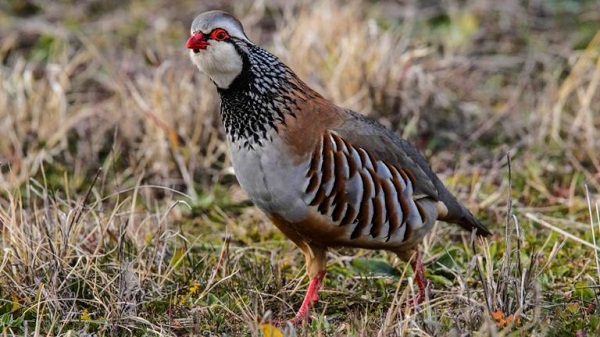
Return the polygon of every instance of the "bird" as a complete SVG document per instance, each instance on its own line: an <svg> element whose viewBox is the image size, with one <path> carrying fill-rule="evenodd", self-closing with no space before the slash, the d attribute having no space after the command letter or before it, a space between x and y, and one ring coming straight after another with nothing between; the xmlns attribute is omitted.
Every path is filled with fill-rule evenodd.
<svg viewBox="0 0 600 337"><path fill-rule="evenodd" d="M311 88L278 58L249 40L239 19L224 11L215 10L202 13L193 20L186 44L192 63L214 83L221 102L220 115L233 168L238 182L255 206L259 208L281 232L299 248L305 256L309 285L299 310L289 322L298 323L310 320L310 309L319 299L319 292L326 274L326 254L329 249L346 247L388 251L396 254L402 261L410 263L418 290L413 303L422 302L426 296L427 280L418 245L438 220L456 224L480 236L488 236L492 233L450 192L417 149L404 139L378 122L363 115L336 105Z"/></svg>

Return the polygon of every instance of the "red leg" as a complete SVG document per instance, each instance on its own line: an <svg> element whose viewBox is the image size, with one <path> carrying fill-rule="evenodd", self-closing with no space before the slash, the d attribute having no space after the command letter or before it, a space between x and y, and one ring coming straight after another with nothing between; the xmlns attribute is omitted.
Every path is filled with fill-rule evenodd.
<svg viewBox="0 0 600 337"><path fill-rule="evenodd" d="M318 292L321 287L323 279L326 273L326 270L320 270L311 280L306 294L302 304L299 310L294 318L289 321L294 324L300 323L306 321L308 318L310 309L314 303L316 303L319 299Z"/></svg>
<svg viewBox="0 0 600 337"><path fill-rule="evenodd" d="M420 255L419 251L417 250L411 262L411 266L413 270L414 275L414 279L419 291L415 298L410 301L413 305L416 303L421 303L426 297L426 289L428 282L425 276L425 272L423 264Z"/></svg>

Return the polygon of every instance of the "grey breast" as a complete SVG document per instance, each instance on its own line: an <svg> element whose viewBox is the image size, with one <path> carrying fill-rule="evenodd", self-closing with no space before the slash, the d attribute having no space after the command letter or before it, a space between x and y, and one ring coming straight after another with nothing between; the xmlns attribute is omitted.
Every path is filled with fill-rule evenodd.
<svg viewBox="0 0 600 337"><path fill-rule="evenodd" d="M289 155L284 154L284 147L280 138L276 138L260 146L256 146L250 149L241 146L235 142L230 142L229 147L235 174L241 186L255 205L267 214L275 214L290 222L299 221L306 219L309 211L308 207L302 198L303 192L302 188L305 181L305 176L309 163L308 159L299 164L293 162Z"/></svg>

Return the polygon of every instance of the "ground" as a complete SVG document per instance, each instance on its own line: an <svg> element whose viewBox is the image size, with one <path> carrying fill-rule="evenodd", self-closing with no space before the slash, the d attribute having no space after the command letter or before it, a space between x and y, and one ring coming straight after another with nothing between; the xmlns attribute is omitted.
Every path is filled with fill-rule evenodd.
<svg viewBox="0 0 600 337"><path fill-rule="evenodd" d="M600 274L590 222L600 227L600 7L596 1L336 1L71 1L6 1L0 3L0 246L0 326L4 335L127 335L278 336L405 336L591 336L600 334L600 312L597 302ZM495 235L482 241L452 225L439 222L421 246L431 287L429 299L417 308L406 309L404 304L414 291L410 268L389 253L343 249L329 252L329 271L311 323L300 326L282 326L268 333L270 319L290 318L299 306L308 284L302 254L248 201L232 173L218 113L218 97L212 83L191 64L184 46L193 17L207 9L227 9L241 19L250 38L282 59L308 83L333 102L374 117L415 144L454 193Z"/></svg>

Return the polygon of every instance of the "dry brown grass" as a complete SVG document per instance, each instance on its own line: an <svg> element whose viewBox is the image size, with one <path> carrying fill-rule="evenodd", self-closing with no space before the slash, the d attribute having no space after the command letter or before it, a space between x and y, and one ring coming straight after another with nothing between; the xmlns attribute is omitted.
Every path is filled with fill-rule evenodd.
<svg viewBox="0 0 600 337"><path fill-rule="evenodd" d="M169 2L108 2L90 1L45 3L36 10L14 0L0 5L0 215L2 255L0 266L0 325L4 334L195 335L260 335L259 324L266 317L291 316L306 287L301 255L249 204L232 177L218 115L218 98L212 84L193 67L183 47L192 17L208 8L225 8L241 18L251 38L280 57L307 82L333 101L376 118L416 144L457 194L497 234L488 241L476 241L452 227L440 223L422 245L433 282L432 298L416 311L403 315L401 307L413 290L405 265L386 253L342 250L330 253L330 268L324 293L310 325L285 330L288 335L376 336L427 335L564 335L581 331L598 334L597 275L593 248L575 240L591 241L589 223L600 201L600 93L600 11L591 2L561 1L549 3L492 2L438 3L339 1ZM591 204L587 203L584 185L588 185ZM386 266L365 270L365 265Z"/></svg>

